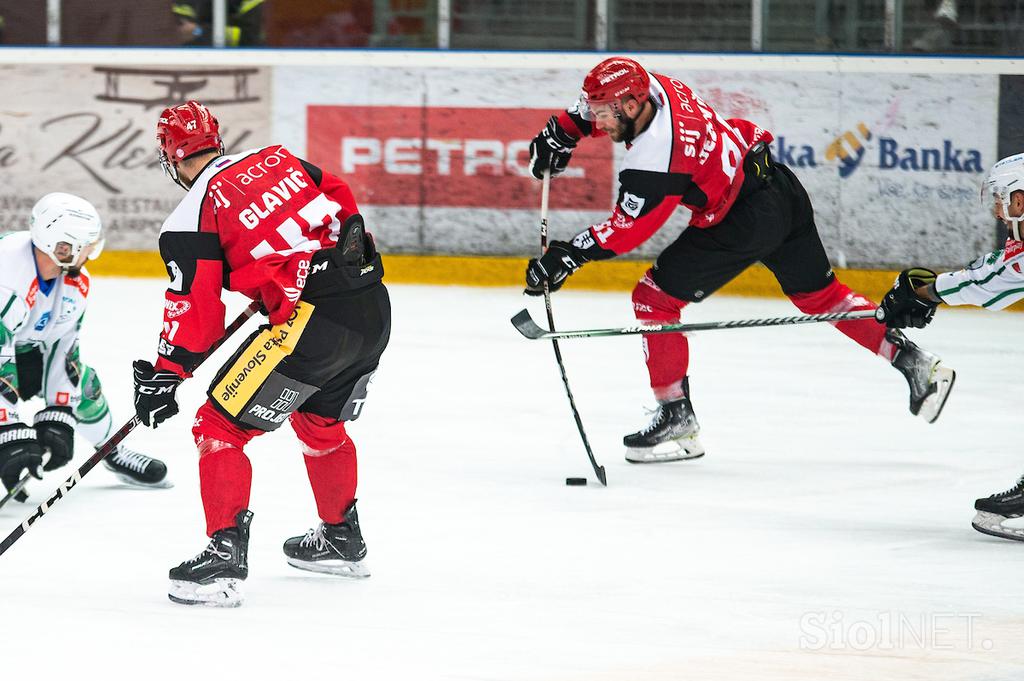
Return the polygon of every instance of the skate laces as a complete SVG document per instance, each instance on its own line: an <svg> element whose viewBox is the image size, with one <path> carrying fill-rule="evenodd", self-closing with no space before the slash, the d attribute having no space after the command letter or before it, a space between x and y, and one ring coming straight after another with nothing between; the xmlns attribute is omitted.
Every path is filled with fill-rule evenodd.
<svg viewBox="0 0 1024 681"><path fill-rule="evenodd" d="M665 411L664 406L659 404L657 408L653 409L644 408L645 414L653 417L650 423L639 432L642 434L647 434L656 429L660 424L664 418Z"/></svg>
<svg viewBox="0 0 1024 681"><path fill-rule="evenodd" d="M993 498L1002 497L1008 496L1014 494L1024 491L1024 476L1022 476L1017 482L1014 486L1002 492L992 495Z"/></svg>
<svg viewBox="0 0 1024 681"><path fill-rule="evenodd" d="M114 457L117 463L138 473L143 473L151 459L142 453L136 452L125 447L119 447Z"/></svg>
<svg viewBox="0 0 1024 681"><path fill-rule="evenodd" d="M324 524L322 523L316 527L309 530L300 542L301 547L315 546L316 550L324 550L328 543L324 535Z"/></svg>
<svg viewBox="0 0 1024 681"><path fill-rule="evenodd" d="M193 558L191 562L197 562L208 553L215 555L221 559L227 561L231 560L231 553L226 551L221 551L218 547L216 538L212 538L205 548Z"/></svg>

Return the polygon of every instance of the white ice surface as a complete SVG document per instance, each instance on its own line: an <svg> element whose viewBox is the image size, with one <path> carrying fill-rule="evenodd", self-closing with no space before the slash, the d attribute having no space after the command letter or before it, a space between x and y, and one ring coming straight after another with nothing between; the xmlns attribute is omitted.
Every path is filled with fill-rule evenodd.
<svg viewBox="0 0 1024 681"><path fill-rule="evenodd" d="M590 474L548 343L526 341L507 322L527 301L515 290L393 286L394 332L362 418L351 426L360 456L359 506L373 577L356 582L300 572L287 566L279 544L317 520L301 456L288 427L251 444L253 523L246 605L231 611L179 607L166 600L167 570L206 544L190 425L222 352L178 391L183 413L160 430L137 430L127 444L167 461L176 487L161 491L128 491L98 467L0 559L0 651L4 678L215 679L301 678L517 681L700 679L1000 680L1024 678L1023 544L985 537L970 528L973 499L1007 488L1024 469L1016 415L1024 398L1019 378L1024 316L942 308L933 326L912 335L959 372L945 415L931 427L907 413L907 390L901 375L827 326L709 332L692 338L691 387L708 455L693 462L638 466L624 462L620 436L644 424L649 397L639 338L563 341L569 376L597 457L607 468L610 486L602 490ZM128 419L131 402L130 359L153 356L161 313L161 281L96 279L83 336L83 358L98 370L120 420ZM630 323L628 295L563 292L554 299L560 327ZM788 301L720 298L687 309L687 321L792 314ZM3 535L26 517L31 507L12 503L0 511ZM30 486L38 504L70 469ZM565 487L565 476L590 476L587 488ZM530 300L536 318L543 319L543 305Z"/></svg>

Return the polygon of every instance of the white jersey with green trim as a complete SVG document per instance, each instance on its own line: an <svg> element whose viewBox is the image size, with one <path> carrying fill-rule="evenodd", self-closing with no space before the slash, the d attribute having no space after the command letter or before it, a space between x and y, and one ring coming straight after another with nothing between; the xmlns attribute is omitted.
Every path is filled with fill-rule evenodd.
<svg viewBox="0 0 1024 681"><path fill-rule="evenodd" d="M81 399L80 388L68 375L66 357L76 349L80 323L85 310L89 287L89 278L85 269L77 279L63 274L48 284L39 280L30 233L23 231L0 235L0 383L0 424L18 421L17 396L7 384L13 367L5 366L15 360L17 350L39 346L44 360L43 389L46 405L76 407Z"/></svg>
<svg viewBox="0 0 1024 681"><path fill-rule="evenodd" d="M994 310L1003 309L1024 297L1024 243L1008 239L1003 249L982 256L963 269L940 274L935 282L936 291L945 303L952 305L973 305Z"/></svg>

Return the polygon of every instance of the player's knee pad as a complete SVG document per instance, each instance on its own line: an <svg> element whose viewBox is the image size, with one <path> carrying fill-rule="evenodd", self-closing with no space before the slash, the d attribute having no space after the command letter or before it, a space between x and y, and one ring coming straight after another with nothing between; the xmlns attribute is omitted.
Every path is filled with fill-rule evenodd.
<svg viewBox="0 0 1024 681"><path fill-rule="evenodd" d="M858 309L865 309L874 307L873 303L862 296L856 293L837 279L833 279L828 285L815 292L787 294L797 308L806 314L817 314L838 313Z"/></svg>
<svg viewBox="0 0 1024 681"><path fill-rule="evenodd" d="M81 399L74 411L74 415L79 422L86 424L100 422L109 412L109 407L106 399L97 373L89 366L80 363L80 381Z"/></svg>
<svg viewBox="0 0 1024 681"><path fill-rule="evenodd" d="M632 302L636 318L641 321L678 322L681 309L689 303L676 298L663 291L654 281L651 275L651 270L648 270L634 288L632 294Z"/></svg>
<svg viewBox="0 0 1024 681"><path fill-rule="evenodd" d="M237 448L242 449L256 433L240 426L207 401L199 409L194 420L192 431L195 443L201 452L205 442L210 441L218 441Z"/></svg>
<svg viewBox="0 0 1024 681"><path fill-rule="evenodd" d="M345 429L345 422L314 414L303 412L296 412L291 415L289 421L296 435L302 444L304 456L324 456L340 449L350 449L354 454L355 448Z"/></svg>

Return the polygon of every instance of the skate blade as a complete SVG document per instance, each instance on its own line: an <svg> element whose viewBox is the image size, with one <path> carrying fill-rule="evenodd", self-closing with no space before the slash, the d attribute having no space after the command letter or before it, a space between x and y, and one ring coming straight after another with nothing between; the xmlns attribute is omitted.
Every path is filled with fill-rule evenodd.
<svg viewBox="0 0 1024 681"><path fill-rule="evenodd" d="M243 604L244 596L241 586L242 580L231 578L213 580L210 584L201 584L179 580L171 580L168 595L169 600L175 603L185 605L197 605L211 607L238 607Z"/></svg>
<svg viewBox="0 0 1024 681"><path fill-rule="evenodd" d="M925 419L927 423L933 423L939 418L955 382L955 371L941 365L936 365L933 371L932 380L936 387L935 392L926 397L919 410L918 415Z"/></svg>
<svg viewBox="0 0 1024 681"><path fill-rule="evenodd" d="M627 448L625 458L628 462L644 464L649 463L658 463L701 458L705 453L705 449L695 435L661 443L652 448L639 448L633 447Z"/></svg>
<svg viewBox="0 0 1024 681"><path fill-rule="evenodd" d="M288 564L298 569L306 571L339 576L355 579L362 579L371 577L367 567L362 561L354 562L341 560L305 561L293 558L287 558Z"/></svg>
<svg viewBox="0 0 1024 681"><path fill-rule="evenodd" d="M123 473L107 468L121 483L131 487L142 489L168 489L174 486L172 482L165 476L163 480L153 483L146 482L137 480Z"/></svg>
<svg viewBox="0 0 1024 681"><path fill-rule="evenodd" d="M1014 519L997 514L983 511L978 511L975 517L972 521L972 527L980 532L991 536L1020 541L1024 541L1024 527L1016 527L1005 525L1006 521Z"/></svg>

